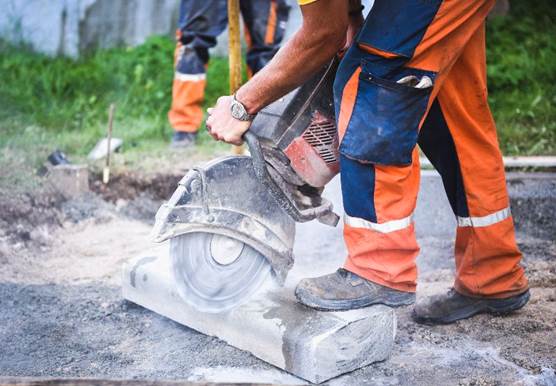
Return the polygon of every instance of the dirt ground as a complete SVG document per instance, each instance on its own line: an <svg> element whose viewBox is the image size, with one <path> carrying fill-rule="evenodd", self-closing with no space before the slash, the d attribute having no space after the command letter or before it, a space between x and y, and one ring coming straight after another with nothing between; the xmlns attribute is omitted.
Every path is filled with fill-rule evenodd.
<svg viewBox="0 0 556 386"><path fill-rule="evenodd" d="M0 376L44 376L120 378L181 379L196 381L244 381L293 384L303 382L213 337L208 337L123 300L119 289L121 264L152 246L147 237L159 202L170 195L181 175L160 175L148 177L128 175L116 178L108 190L92 179L92 192L81 198L67 201L54 190L45 188L27 195L11 195L7 190L0 193ZM512 384L556 385L556 276L556 175L516 175L508 181L518 230L518 241L526 257L524 262L530 282L532 297L528 306L511 316L497 317L483 315L448 326L431 327L418 325L410 321L410 308L399 309L396 348L390 359L335 379L330 384L342 385L365 384L423 384L499 385ZM419 297L445 290L450 286L453 274L452 241L447 234L420 232L420 241L425 258L420 258Z"/></svg>

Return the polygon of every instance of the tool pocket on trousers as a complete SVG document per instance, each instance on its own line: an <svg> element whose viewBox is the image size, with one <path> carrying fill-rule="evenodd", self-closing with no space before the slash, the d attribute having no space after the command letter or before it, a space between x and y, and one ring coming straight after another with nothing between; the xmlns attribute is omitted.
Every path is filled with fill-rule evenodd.
<svg viewBox="0 0 556 386"><path fill-rule="evenodd" d="M364 69L365 64L359 76L359 83L353 111L340 146L340 153L349 158L365 163L370 163L386 165L407 165L412 163L412 152L417 142L419 126L427 108L435 74L414 69L403 68L396 72L396 76L392 80L379 77Z"/></svg>

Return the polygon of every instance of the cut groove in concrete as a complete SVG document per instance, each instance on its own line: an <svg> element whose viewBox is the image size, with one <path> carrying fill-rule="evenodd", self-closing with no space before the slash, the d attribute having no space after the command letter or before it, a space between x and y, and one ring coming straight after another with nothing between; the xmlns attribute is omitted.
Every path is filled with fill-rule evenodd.
<svg viewBox="0 0 556 386"><path fill-rule="evenodd" d="M269 286L256 295L247 303L227 313L219 314L201 313L187 305L179 296L173 283L169 256L165 254L158 256L142 256L127 263L123 270L123 296L129 300L207 335L215 336L238 348L249 352L263 360L311 382L319 383L389 357L393 347L396 327L395 315L392 309L384 306L376 306L354 311L329 313L312 310L296 303L293 292L292 279L283 287ZM292 272L294 277L304 276L303 272Z"/></svg>

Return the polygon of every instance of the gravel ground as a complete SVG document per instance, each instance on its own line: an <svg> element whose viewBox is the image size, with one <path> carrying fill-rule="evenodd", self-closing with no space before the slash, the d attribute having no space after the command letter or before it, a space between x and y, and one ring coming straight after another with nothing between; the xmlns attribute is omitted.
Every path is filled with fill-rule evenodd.
<svg viewBox="0 0 556 386"><path fill-rule="evenodd" d="M1 210L0 262L0 376L42 376L169 379L184 379L196 381L234 381L280 383L303 383L297 379L213 337L208 337L125 301L120 297L119 276L122 262L153 246L146 240L152 215L158 203L158 195L145 192L126 199L104 201L100 195L92 194L85 200L62 202L54 195L47 199L29 198L11 201L10 211ZM410 308L398 310L399 325L395 351L389 360L356 371L333 380L330 384L347 385L372 383L389 385L404 384L467 384L471 385L512 384L556 385L556 221L556 175L513 174L509 180L512 206L518 229L518 240L525 255L525 264L531 285L532 299L528 306L511 316L495 317L484 315L448 326L431 327L417 325L410 320ZM453 270L452 248L453 226L445 201L439 201L440 182L437 177L426 175L423 179L423 187L416 219L421 247L419 297L445 290L451 285ZM314 238L297 247L297 253L340 253L344 249L338 229L321 232L321 240ZM49 220L29 219L29 205L43 202ZM339 198L337 184L328 189L328 195L336 202ZM302 240L306 228L301 228L298 240ZM9 224L18 223L17 233Z"/></svg>

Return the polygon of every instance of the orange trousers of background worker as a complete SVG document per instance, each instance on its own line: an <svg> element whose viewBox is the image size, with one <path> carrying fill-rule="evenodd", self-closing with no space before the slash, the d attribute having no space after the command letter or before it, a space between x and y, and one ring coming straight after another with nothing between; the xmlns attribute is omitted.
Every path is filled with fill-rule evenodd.
<svg viewBox="0 0 556 386"><path fill-rule="evenodd" d="M179 25L175 55L175 72L172 95L172 104L168 116L171 127L177 132L196 133L201 125L203 117L202 105L206 83L206 68L209 58L209 49L216 46L218 36L223 32L227 25L227 2L223 0L182 0L180 8ZM290 9L285 0L240 0L240 6L248 48L246 60L250 74L256 73L269 62L278 50L283 37Z"/></svg>
<svg viewBox="0 0 556 386"><path fill-rule="evenodd" d="M528 286L520 261L522 256L516 243L501 153L498 144L495 124L487 100L485 41L485 20L495 0L410 1L396 0L376 0L355 43L344 56L335 81L335 101L340 140L342 191L345 210L344 236L348 251L345 268L368 280L399 290L411 292L416 290L417 269L415 259L419 252L412 219L419 187L420 171L417 143L441 175L452 208L457 218L457 233L455 247L456 274L455 289L463 295L499 298L509 297L525 292Z"/></svg>

